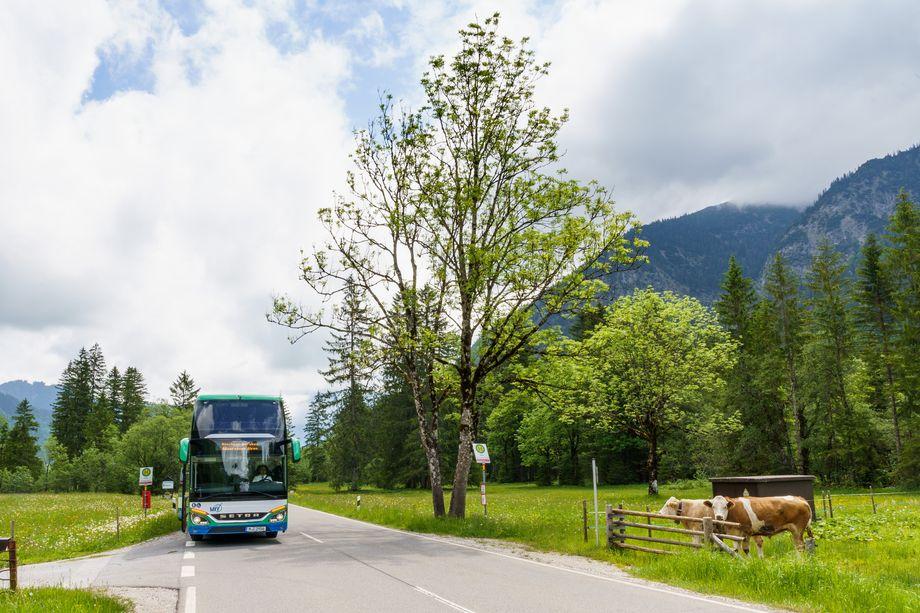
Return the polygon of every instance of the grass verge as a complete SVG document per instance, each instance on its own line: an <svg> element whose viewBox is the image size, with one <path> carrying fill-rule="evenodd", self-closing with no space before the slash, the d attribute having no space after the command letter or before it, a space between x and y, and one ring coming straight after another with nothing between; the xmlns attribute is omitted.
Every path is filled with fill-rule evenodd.
<svg viewBox="0 0 920 613"><path fill-rule="evenodd" d="M11 592L7 590L0 590L0 610L12 613L58 613L81 612L106 613L119 613L133 610L131 606L127 601L90 590L76 590L60 588L29 588Z"/></svg>
<svg viewBox="0 0 920 613"><path fill-rule="evenodd" d="M856 496L834 498L835 517L814 525L819 547L814 557L798 558L787 534L766 540L764 561L754 559L737 561L722 555L680 549L681 555L667 557L595 546L592 528L587 544L582 537L581 500L592 500L590 487L539 487L528 484L490 485L488 517L484 517L475 491L469 491L467 520L431 517L430 492L409 490L361 490L361 508L356 506L356 493L335 492L323 483L298 487L290 496L292 502L333 513L412 531L509 540L541 550L581 555L621 565L635 575L709 593L805 611L897 611L920 610L920 577L915 568L920 555L920 493L901 496L877 496L878 514L873 514L869 498ZM598 489L601 511L607 502L634 509L657 511L668 497L705 498L711 491L706 483L688 483L663 487L660 497L647 496L644 485L609 486ZM604 517L599 518L603 546Z"/></svg>
<svg viewBox="0 0 920 613"><path fill-rule="evenodd" d="M162 498L154 498L148 516L144 518L139 496L103 493L34 494L0 494L0 535L8 535L10 521L14 520L20 563L27 564L74 557L112 549L136 543L177 530L178 522L170 502ZM119 530L116 535L116 509L119 517Z"/></svg>

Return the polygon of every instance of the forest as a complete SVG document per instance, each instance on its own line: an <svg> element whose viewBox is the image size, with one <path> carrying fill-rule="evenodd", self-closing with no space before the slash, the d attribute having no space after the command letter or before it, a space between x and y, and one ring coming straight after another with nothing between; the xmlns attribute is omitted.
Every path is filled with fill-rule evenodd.
<svg viewBox="0 0 920 613"><path fill-rule="evenodd" d="M603 483L688 479L731 474L815 474L825 483L858 485L899 483L918 486L920 447L917 440L918 350L918 209L906 193L901 195L886 235L866 238L853 277L841 255L825 242L802 279L776 254L762 289L729 257L720 296L712 309L689 297L642 288L609 304L591 303L575 315L569 338L556 329L545 329L526 352L489 377L481 396L474 439L488 443L492 458L490 480L580 484L590 479L590 460L595 457ZM360 327L367 309L358 290L352 285L339 312L343 330L326 345L330 366L325 373L330 389L313 398L305 427L307 480L331 482L334 487L357 489L368 483L383 488L428 486L411 391L391 367L376 374L360 356ZM447 397L441 415L442 460L446 470L456 461L451 453L459 419L455 399Z"/></svg>

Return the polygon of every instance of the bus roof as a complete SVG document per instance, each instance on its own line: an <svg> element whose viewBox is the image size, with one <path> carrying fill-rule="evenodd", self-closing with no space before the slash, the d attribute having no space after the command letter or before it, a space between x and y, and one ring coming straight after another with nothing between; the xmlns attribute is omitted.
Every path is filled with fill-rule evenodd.
<svg viewBox="0 0 920 613"><path fill-rule="evenodd" d="M278 396L243 394L207 394L198 396L198 401L221 400L267 400L280 401L280 397Z"/></svg>

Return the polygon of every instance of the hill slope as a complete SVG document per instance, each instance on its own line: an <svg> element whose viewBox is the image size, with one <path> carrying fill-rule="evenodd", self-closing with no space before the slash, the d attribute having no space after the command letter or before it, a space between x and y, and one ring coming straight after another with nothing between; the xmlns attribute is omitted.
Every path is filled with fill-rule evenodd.
<svg viewBox="0 0 920 613"><path fill-rule="evenodd" d="M920 145L904 151L868 161L854 171L835 180L828 188L802 215L801 219L782 236L776 248L786 256L791 265L801 272L805 270L822 239L826 238L849 259L853 260L866 236L871 232L883 233L893 212L896 195L903 188L916 197L920 195Z"/></svg>
<svg viewBox="0 0 920 613"><path fill-rule="evenodd" d="M772 205L740 205L724 203L678 217L652 222L643 228L642 237L650 242L647 254L650 261L637 271L612 276L608 281L613 295L627 293L636 287L651 286L658 290L668 290L693 296L705 303L712 303L719 294L719 286L730 255L735 255L748 275L757 275L774 251L779 240L801 214L801 210L792 207Z"/></svg>

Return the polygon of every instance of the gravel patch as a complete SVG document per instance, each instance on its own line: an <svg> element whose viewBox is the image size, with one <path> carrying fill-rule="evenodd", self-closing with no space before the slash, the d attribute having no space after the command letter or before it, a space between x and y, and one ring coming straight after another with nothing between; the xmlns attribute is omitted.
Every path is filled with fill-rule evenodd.
<svg viewBox="0 0 920 613"><path fill-rule="evenodd" d="M179 591L175 589L156 587L109 587L104 590L111 595L129 600L134 606L135 613L160 613L177 611L179 598Z"/></svg>

